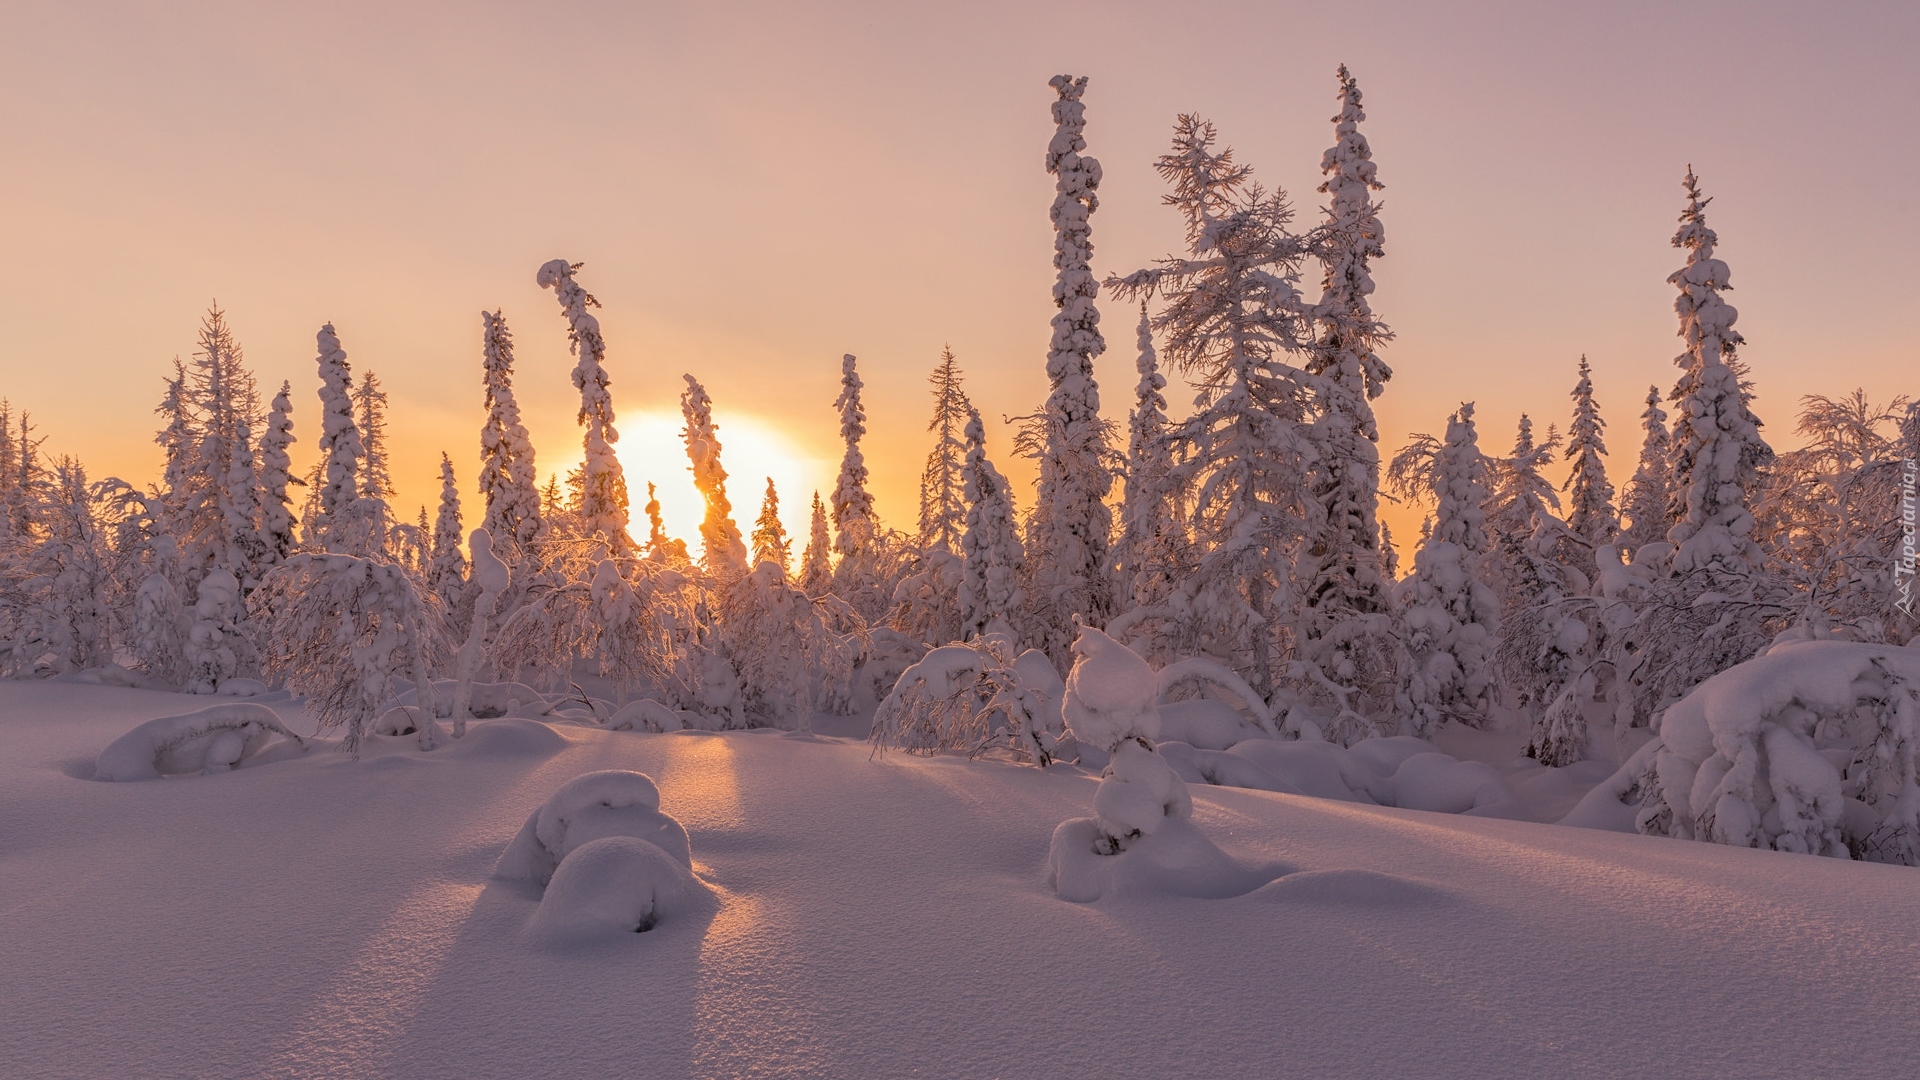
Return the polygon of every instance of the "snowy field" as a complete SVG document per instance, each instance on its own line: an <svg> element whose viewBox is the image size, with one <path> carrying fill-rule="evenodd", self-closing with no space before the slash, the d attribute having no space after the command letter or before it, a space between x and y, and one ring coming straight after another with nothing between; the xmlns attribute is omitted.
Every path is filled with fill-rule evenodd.
<svg viewBox="0 0 1920 1080"><path fill-rule="evenodd" d="M645 734L507 718L474 722L466 738L425 754L408 738L375 737L359 763L326 748L272 750L233 773L120 784L92 780L95 756L139 721L201 708L208 699L109 687L6 681L0 696L0 1074L22 1077L600 1076L1047 1077L1100 1076L1912 1076L1920 1066L1920 874L1909 868L1193 784L1194 823L1266 885L1232 898L1202 899L1145 891L1068 904L1047 883L1047 850L1055 825L1088 814L1097 780L1088 770L891 754L874 760L864 739L769 731ZM658 781L662 810L686 825L695 870L714 900L666 916L652 931L567 950L529 935L540 888L491 876L527 816L569 778L610 768L640 770ZM312 722L282 701L280 715L303 734Z"/></svg>

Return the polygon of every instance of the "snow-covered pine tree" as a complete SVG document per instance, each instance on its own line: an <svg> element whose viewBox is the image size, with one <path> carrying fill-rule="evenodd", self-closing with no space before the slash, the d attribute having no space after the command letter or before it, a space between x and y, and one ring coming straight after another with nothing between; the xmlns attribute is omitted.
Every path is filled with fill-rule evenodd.
<svg viewBox="0 0 1920 1080"><path fill-rule="evenodd" d="M1203 652L1230 666L1262 694L1271 694L1278 682L1285 610L1290 604L1287 569L1306 519L1306 464L1312 452L1305 428L1308 374L1289 359L1302 349L1303 313L1296 281L1305 243L1288 229L1293 214L1282 192L1269 193L1251 181L1251 168L1234 163L1231 148L1214 153L1215 128L1200 117L1186 113L1177 121L1172 149L1155 166L1175 190L1165 199L1186 217L1188 252L1106 284L1127 300L1159 294L1168 301L1152 321L1170 360L1199 383L1195 414L1174 429L1175 485L1193 493L1191 541L1198 554L1167 604L1140 621L1159 624L1148 652L1182 656Z"/></svg>
<svg viewBox="0 0 1920 1080"><path fill-rule="evenodd" d="M584 531L601 536L617 554L631 551L632 545L627 533L629 502L622 466L613 448L619 437L613 423L613 411L607 374L602 364L605 348L598 321L587 309L600 304L573 279L580 265L558 258L543 265L536 276L540 287L554 289L563 313L568 320L571 345L577 360L571 379L583 398L577 421L584 429L583 485L580 512Z"/></svg>
<svg viewBox="0 0 1920 1080"><path fill-rule="evenodd" d="M1390 582L1397 582L1399 575L1399 557L1393 542L1391 532L1386 522L1382 521L1380 525L1380 550L1382 554L1382 568Z"/></svg>
<svg viewBox="0 0 1920 1080"><path fill-rule="evenodd" d="M1296 572L1304 579L1301 653L1319 669L1319 679L1359 695L1353 704L1368 713L1383 714L1393 707L1395 651L1391 597L1378 546L1379 460L1375 419L1370 405L1393 373L1375 352L1392 334L1372 311L1370 261L1383 255L1383 231L1371 193L1380 188L1367 140L1357 127L1365 119L1360 91L1344 64L1338 68L1340 110L1333 118L1337 143L1323 153L1321 192L1329 196L1325 221L1313 236L1313 250L1324 267L1322 294L1312 311L1316 336L1305 367L1314 378L1315 419L1311 431L1318 451L1310 482L1317 511L1310 516L1305 556Z"/></svg>
<svg viewBox="0 0 1920 1080"><path fill-rule="evenodd" d="M1603 432L1605 424L1594 401L1590 364L1583 354L1578 365L1580 377L1571 395L1574 408L1564 456L1574 464L1564 487L1568 491L1567 529L1581 542L1565 555L1591 579L1595 571L1594 553L1601 545L1611 542L1620 528L1613 500L1614 490L1606 474Z"/></svg>
<svg viewBox="0 0 1920 1080"><path fill-rule="evenodd" d="M1626 487L1622 508L1626 523L1621 543L1632 552L1649 543L1663 542L1673 523L1668 512L1673 502L1671 441L1666 424L1667 414L1660 406L1662 395L1658 385L1650 386L1642 416L1643 439L1636 471Z"/></svg>
<svg viewBox="0 0 1920 1080"><path fill-rule="evenodd" d="M711 410L711 400L704 388L691 374L685 374L687 389L680 395L685 426L683 433L695 486L702 496L706 511L700 527L703 551L702 558L708 570L726 582L747 572L747 549L733 517L725 486L727 475L720 459L721 448Z"/></svg>
<svg viewBox="0 0 1920 1080"><path fill-rule="evenodd" d="M1089 625L1104 626L1113 614L1113 588L1109 558L1113 516L1104 502L1112 487L1108 425L1101 417L1092 361L1105 350L1095 303L1100 283L1091 272L1090 215L1098 207L1097 189L1103 175L1098 160L1085 155L1084 76L1058 75L1048 82L1058 95L1051 108L1056 127L1045 156L1046 170L1056 178L1056 195L1049 214L1055 230L1055 312L1047 363L1050 390L1035 443L1039 465L1038 494L1029 527L1030 596L1044 652L1061 669L1071 666L1075 614Z"/></svg>
<svg viewBox="0 0 1920 1080"><path fill-rule="evenodd" d="M1480 572L1490 547L1483 504L1487 501L1487 461L1478 448L1472 403L1465 403L1449 420L1444 443L1422 435L1393 459L1390 477L1402 494L1432 496L1436 504L1433 528L1415 554L1413 571L1399 586L1407 658L1406 733L1426 737L1447 719L1478 726L1485 725L1494 695L1493 664L1499 600Z"/></svg>
<svg viewBox="0 0 1920 1080"><path fill-rule="evenodd" d="M812 597L823 596L831 590L832 572L830 559L831 545L828 513L817 489L813 494L808 542L804 550L798 584L802 591Z"/></svg>
<svg viewBox="0 0 1920 1080"><path fill-rule="evenodd" d="M866 418L861 399L863 384L857 371L855 355L843 355L841 392L834 404L841 417L841 431L845 445L841 469L832 496L832 520L835 532L835 550L844 557L864 554L874 541L877 530L871 495L867 490L868 473L859 444L866 432Z"/></svg>
<svg viewBox="0 0 1920 1080"><path fill-rule="evenodd" d="M249 587L264 562L267 546L259 531L261 500L253 458L252 427L258 408L254 382L220 307L211 305L198 330L197 349L186 373L186 393L197 443L185 479L186 495L178 501L185 514L180 534L191 581L212 568L226 568Z"/></svg>
<svg viewBox="0 0 1920 1080"><path fill-rule="evenodd" d="M977 410L970 405L964 433L966 444L964 497L968 506L960 545L963 559L959 599L961 611L961 641L971 641L989 634L1004 634L1017 651L1022 639L1016 628L1025 604L1021 586L1024 575L1024 560L1008 483L986 457L984 428Z"/></svg>
<svg viewBox="0 0 1920 1080"><path fill-rule="evenodd" d="M790 555L790 543L780 520L778 494L773 478L768 477L763 503L752 538L752 563L756 567L765 562L772 562L779 567L783 575L789 571Z"/></svg>
<svg viewBox="0 0 1920 1080"><path fill-rule="evenodd" d="M1732 328L1738 313L1720 294L1730 288L1727 264L1715 257L1716 234L1707 225L1697 178L1690 167L1684 182L1689 202L1672 243L1687 252L1687 264L1668 278L1680 290L1675 305L1686 350L1674 362L1684 370L1673 399L1683 407L1674 440L1674 483L1685 509L1668 535L1677 548L1672 569L1681 576L1697 569L1743 577L1759 563L1760 553L1751 536L1754 521L1747 505L1747 488L1772 456L1747 405L1734 364L1742 336Z"/></svg>
<svg viewBox="0 0 1920 1080"><path fill-rule="evenodd" d="M290 484L299 483L292 475L288 447L294 442L290 382L284 381L272 402L271 410L261 440L260 470L263 499L261 511L261 534L267 545L264 563L269 566L284 560L293 550L295 544L294 521L288 489Z"/></svg>
<svg viewBox="0 0 1920 1080"><path fill-rule="evenodd" d="M155 411L167 421L154 439L163 451L163 472L157 494L161 508L161 526L176 538L184 538L189 530L196 478L194 474L200 440L187 390L187 378L183 364L177 356L173 360L173 376L167 380L162 402ZM13 477L10 452L7 459L0 463L0 491ZM3 448L11 452L11 440L4 416L0 413L0 436L9 439Z"/></svg>
<svg viewBox="0 0 1920 1080"><path fill-rule="evenodd" d="M17 532L0 551L13 557L0 559L0 676L55 674L102 666L113 660L112 617L113 553L101 521L101 485L90 484L79 461L63 456L41 478L36 460L30 493L36 502L28 514L33 526L30 532ZM17 443L36 453L23 417Z"/></svg>
<svg viewBox="0 0 1920 1080"><path fill-rule="evenodd" d="M480 435L482 458L479 485L485 503L484 526L492 539L494 553L512 564L516 552L524 551L541 529L533 445L520 415L512 387L513 345L511 333L500 311L483 312L483 380L487 413Z"/></svg>
<svg viewBox="0 0 1920 1080"><path fill-rule="evenodd" d="M318 484L318 506L309 535L319 549L347 553L365 553L371 549L359 518L359 470L364 451L354 414L353 387L348 359L330 322L317 332L322 427L318 447L325 471Z"/></svg>
<svg viewBox="0 0 1920 1080"><path fill-rule="evenodd" d="M943 346L940 361L929 378L936 407L927 430L936 437L920 485L919 543L922 548L957 552L965 515L964 484L965 441L962 435L970 404L961 387L961 376L951 346Z"/></svg>
<svg viewBox="0 0 1920 1080"><path fill-rule="evenodd" d="M1128 443L1121 509L1121 535L1115 547L1124 596L1134 607L1145 608L1164 602L1180 569L1182 528L1180 499L1172 481L1173 466L1164 376L1160 371L1147 306L1143 300L1137 329L1136 400L1129 416Z"/></svg>
<svg viewBox="0 0 1920 1080"><path fill-rule="evenodd" d="M357 511L361 527L369 538L370 552L386 552L390 549L389 536L393 522L389 501L394 492L387 450L386 421L389 400L377 375L371 370L365 370L353 392L357 428L360 434L363 453L357 475L360 487L360 499Z"/></svg>
<svg viewBox="0 0 1920 1080"><path fill-rule="evenodd" d="M459 490L456 483L453 465L449 455L443 451L440 471L442 483L438 512L431 533L431 553L427 576L429 586L447 608L451 608L458 603L465 584L467 573L467 559L461 548L462 526Z"/></svg>

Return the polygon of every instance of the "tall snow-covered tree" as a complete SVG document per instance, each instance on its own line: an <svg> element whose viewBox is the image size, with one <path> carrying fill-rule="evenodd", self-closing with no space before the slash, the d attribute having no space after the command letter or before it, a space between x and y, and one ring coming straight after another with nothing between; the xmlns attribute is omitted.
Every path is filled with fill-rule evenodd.
<svg viewBox="0 0 1920 1080"><path fill-rule="evenodd" d="M1405 704L1408 733L1425 737L1448 719L1482 727L1494 700L1493 664L1499 601L1479 570L1490 548L1483 505L1487 500L1487 461L1478 448L1472 403L1466 403L1450 418L1444 442L1421 436L1395 458L1390 475L1403 494L1428 494L1436 503L1433 527L1415 554L1413 572L1399 585L1409 665Z"/></svg>
<svg viewBox="0 0 1920 1080"><path fill-rule="evenodd" d="M720 460L721 448L711 410L711 400L704 388L690 373L683 376L688 386L680 398L685 426L683 433L695 486L703 498L705 513L700 528L705 566L728 581L747 573L747 548L732 515L731 505L726 492L727 474Z"/></svg>
<svg viewBox="0 0 1920 1080"><path fill-rule="evenodd" d="M813 495L808 542L804 550L799 578L797 584L807 595L816 597L824 595L831 589L832 573L830 558L832 544L830 536L828 512L817 489Z"/></svg>
<svg viewBox="0 0 1920 1080"><path fill-rule="evenodd" d="M1716 233L1706 225L1704 210L1711 200L1702 198L1696 177L1690 167L1684 182L1689 202L1672 243L1687 252L1686 265L1668 278L1680 290L1675 305L1686 350L1674 360L1684 373L1673 395L1683 410L1674 435L1674 482L1685 508L1668 536L1677 547L1672 568L1680 575L1697 569L1744 575L1759 562L1760 554L1752 538L1753 523L1745 487L1773 455L1747 405L1734 364L1743 337L1732 328L1738 313L1720 295L1730 288L1727 264L1715 257Z"/></svg>
<svg viewBox="0 0 1920 1080"><path fill-rule="evenodd" d="M442 483L440 500L430 539L430 558L427 575L429 586L445 605L451 607L458 602L467 576L467 559L461 548L462 526L459 490L450 456L443 451L440 471Z"/></svg>
<svg viewBox="0 0 1920 1080"><path fill-rule="evenodd" d="M172 360L173 374L167 381L162 403L154 410L167 421L154 439L163 451L163 468L158 495L162 508L161 525L175 537L184 538L190 530L191 505L194 501L195 468L200 449L198 431L189 397L184 365L177 356ZM13 476L11 465L11 432L0 414L0 438L7 439L0 447L8 452L6 461L0 461L0 490L4 490Z"/></svg>
<svg viewBox="0 0 1920 1080"><path fill-rule="evenodd" d="M360 489L358 513L361 528L366 531L372 551L377 552L387 549L392 517L389 501L394 493L387 450L386 421L389 399L377 375L372 370L365 370L353 392L357 428L360 432L362 452L358 474Z"/></svg>
<svg viewBox="0 0 1920 1080"><path fill-rule="evenodd" d="M195 447L185 476L186 493L173 499L185 515L179 534L193 580L213 568L225 568L247 585L256 580L268 549L259 532L261 502L252 444L253 427L258 410L257 389L222 310L215 303L203 318L197 334L197 349L187 370L185 387Z"/></svg>
<svg viewBox="0 0 1920 1080"><path fill-rule="evenodd" d="M1658 385L1649 387L1642 419L1643 439L1636 471L1626 487L1622 508L1627 523L1622 543L1628 548L1635 551L1646 544L1664 541L1672 523L1669 512L1674 500L1672 488L1672 443L1666 423L1667 413L1660 407L1662 395Z"/></svg>
<svg viewBox="0 0 1920 1080"><path fill-rule="evenodd" d="M1137 374L1135 404L1129 416L1126 470L1121 508L1121 531L1116 553L1124 595L1135 607L1146 608L1165 600L1179 571L1178 561L1183 531L1180 500L1174 484L1164 375L1160 372L1147 305L1142 301L1137 332Z"/></svg>
<svg viewBox="0 0 1920 1080"><path fill-rule="evenodd" d="M768 477L763 503L752 538L752 562L755 567L764 562L774 562L784 574L788 572L790 560L790 543L780 520L778 494L773 478Z"/></svg>
<svg viewBox="0 0 1920 1080"><path fill-rule="evenodd" d="M956 552L965 517L964 483L965 442L962 434L970 404L961 386L961 374L950 346L944 346L939 363L930 376L935 409L927 430L936 437L922 477L920 492L919 541L923 548Z"/></svg>
<svg viewBox="0 0 1920 1080"><path fill-rule="evenodd" d="M1316 415L1311 429L1318 459L1310 478L1316 510L1310 517L1305 557L1296 573L1303 577L1302 653L1327 682L1357 692L1369 712L1389 711L1394 688L1391 597L1382 564L1376 516L1379 497L1378 433L1370 401L1381 393L1392 372L1375 351L1392 334L1372 311L1370 261L1383 255L1383 231L1371 192L1381 189L1367 140L1357 127L1365 118L1360 91L1345 65L1338 68L1340 110L1333 118L1337 143L1323 153L1321 193L1329 195L1325 221L1313 237L1313 249L1324 268L1321 297L1312 310L1315 338L1308 360Z"/></svg>
<svg viewBox="0 0 1920 1080"><path fill-rule="evenodd" d="M1096 303L1099 284L1089 267L1092 252L1090 216L1097 209L1101 167L1097 159L1085 155L1084 78L1060 74L1048 82L1058 96L1051 109L1056 128L1045 155L1046 170L1056 178L1056 195L1049 214L1054 227L1055 306L1047 365L1050 390L1032 446L1038 457L1039 474L1035 508L1029 523L1030 601L1038 621L1042 647L1058 667L1070 667L1075 615L1090 625L1104 626L1113 613L1113 589L1109 562L1112 522L1105 500L1112 487L1108 424L1102 419L1092 361L1105 350Z"/></svg>
<svg viewBox="0 0 1920 1080"><path fill-rule="evenodd" d="M298 482L292 475L288 448L294 441L290 382L284 381L272 402L271 410L261 440L262 535L267 545L266 562L271 565L282 561L293 551L295 540L289 485Z"/></svg>
<svg viewBox="0 0 1920 1080"><path fill-rule="evenodd" d="M631 551L631 541L627 534L629 502L623 468L613 448L619 437L613 423L613 408L604 364L605 346L597 319L587 310L600 304L573 279L579 266L558 258L543 265L536 276L540 287L554 289L563 313L568 320L570 341L577 360L571 379L583 398L577 420L584 429L583 489L580 510L584 530L600 535L616 553Z"/></svg>
<svg viewBox="0 0 1920 1080"><path fill-rule="evenodd" d="M968 506L961 540L962 578L959 591L961 639L968 642L988 634L1003 634L1017 646L1021 641L1016 628L1025 602L1021 589L1024 559L1008 483L986 457L984 428L977 411L970 404L964 433L966 448L964 497Z"/></svg>
<svg viewBox="0 0 1920 1080"><path fill-rule="evenodd" d="M485 504L483 527L487 529L496 553L512 564L516 552L526 549L541 528L534 449L520 416L512 385L514 355L512 335L500 311L483 312L483 380L487 414L481 430L481 465L479 485Z"/></svg>
<svg viewBox="0 0 1920 1080"><path fill-rule="evenodd" d="M867 489L868 474L860 444L866 432L866 417L861 399L863 384L857 371L855 355L843 355L841 392L834 404L841 417L841 431L845 446L842 465L831 499L836 551L843 557L863 554L874 541L877 530L872 498Z"/></svg>
<svg viewBox="0 0 1920 1080"><path fill-rule="evenodd" d="M1183 655L1203 652L1229 665L1263 695L1277 686L1289 598L1288 569L1307 517L1306 465L1313 452L1305 430L1308 374L1292 360L1303 348L1303 307L1296 283L1305 245L1289 228L1292 211L1282 192L1269 193L1252 181L1250 168L1234 162L1231 148L1214 152L1214 125L1189 113L1177 121L1172 150L1155 165L1174 190L1164 199L1186 217L1188 251L1107 284L1126 300L1162 295L1167 301L1152 321L1170 361L1199 384L1195 413L1172 431L1178 461L1173 482L1192 494L1190 539L1198 555L1157 617L1160 643L1148 651Z"/></svg>
<svg viewBox="0 0 1920 1080"><path fill-rule="evenodd" d="M1584 354L1579 361L1580 378L1571 394L1574 410L1564 454L1574 465L1565 486L1568 493L1566 524L1570 532L1583 543L1578 565L1590 578L1595 568L1593 553L1601 545L1611 542L1618 531L1619 524L1613 500L1614 490L1606 474L1604 457L1607 453L1603 438L1604 423L1594 399L1590 366Z"/></svg>
<svg viewBox="0 0 1920 1080"><path fill-rule="evenodd" d="M318 447L325 470L318 482L318 508L313 520L312 537L324 550L346 553L364 553L370 549L358 518L359 481L358 474L364 451L354 414L353 387L348 359L330 322L317 333L322 426Z"/></svg>

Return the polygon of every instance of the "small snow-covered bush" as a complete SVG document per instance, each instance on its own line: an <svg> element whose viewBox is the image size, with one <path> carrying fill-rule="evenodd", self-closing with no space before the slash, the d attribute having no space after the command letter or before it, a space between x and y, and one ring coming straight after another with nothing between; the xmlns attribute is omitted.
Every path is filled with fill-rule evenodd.
<svg viewBox="0 0 1920 1080"><path fill-rule="evenodd" d="M1606 799L1637 807L1634 824L1639 832L1742 846L1914 865L1920 862L1920 649L1832 640L1787 641L1704 682L1662 713L1655 738L1578 806L1568 822L1607 821Z"/></svg>
<svg viewBox="0 0 1920 1080"><path fill-rule="evenodd" d="M302 739L284 726L271 709L255 703L220 704L191 714L158 718L141 724L106 747L95 761L95 778L110 781L154 780L166 774L209 773L233 768L260 751L276 734L303 747Z"/></svg>
<svg viewBox="0 0 1920 1080"><path fill-rule="evenodd" d="M871 737L876 750L895 749L930 755L949 749L978 753L1004 735L1014 752L1043 767L1050 764L1063 734L1059 711L1042 688L1029 686L1021 673L1021 658L1014 657L1005 639L996 635L934 649L904 671L875 714Z"/></svg>
<svg viewBox="0 0 1920 1080"><path fill-rule="evenodd" d="M659 812L659 792L650 778L641 773L625 770L606 770L583 774L565 783L533 813L497 863L493 876L511 880L529 880L544 886L553 878L557 868L576 848L605 837L633 837L653 844L687 867L691 866L690 847L685 829L674 819Z"/></svg>
<svg viewBox="0 0 1920 1080"><path fill-rule="evenodd" d="M1081 626L1071 648L1077 659L1066 681L1063 714L1068 727L1079 742L1108 750L1130 739L1152 740L1159 737L1160 726L1158 710L1159 678L1143 659L1122 643L1092 627Z"/></svg>
<svg viewBox="0 0 1920 1080"><path fill-rule="evenodd" d="M551 944L587 943L616 934L644 932L687 906L694 882L689 869L652 842L628 836L607 836L582 844L558 864L532 920L532 932Z"/></svg>

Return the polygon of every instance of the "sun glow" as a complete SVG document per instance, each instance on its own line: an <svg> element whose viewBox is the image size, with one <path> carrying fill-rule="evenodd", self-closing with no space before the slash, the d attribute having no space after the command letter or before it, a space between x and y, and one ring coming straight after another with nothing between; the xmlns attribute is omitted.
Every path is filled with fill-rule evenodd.
<svg viewBox="0 0 1920 1080"><path fill-rule="evenodd" d="M719 413L716 417L722 464L727 471L727 495L742 536L750 539L770 476L780 497L780 517L791 540L795 567L806 543L813 491L818 490L825 499L830 492L836 462L811 455L773 425L750 415ZM706 509L693 483L682 434L684 423L678 413L646 412L621 416L615 421L621 436L617 449L626 476L630 499L630 532L638 541L646 538L646 484L655 483L667 534L685 540L692 554L699 553L699 526Z"/></svg>

